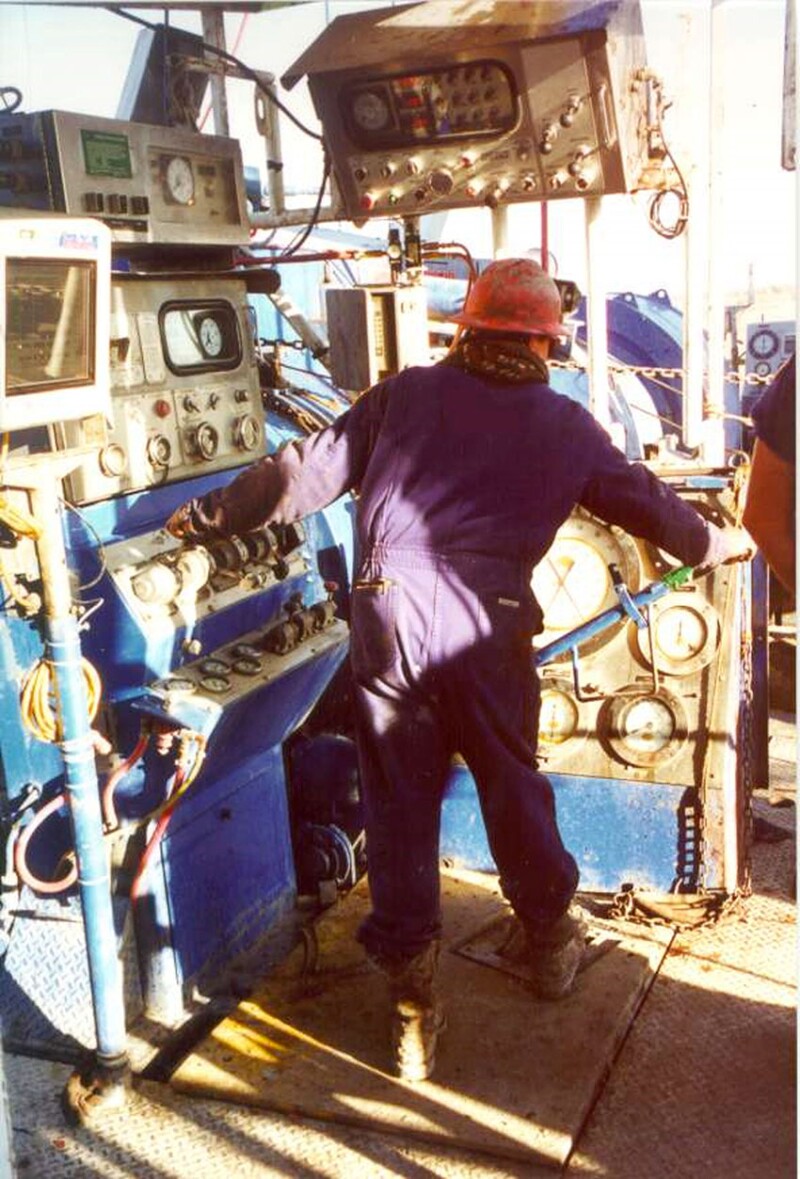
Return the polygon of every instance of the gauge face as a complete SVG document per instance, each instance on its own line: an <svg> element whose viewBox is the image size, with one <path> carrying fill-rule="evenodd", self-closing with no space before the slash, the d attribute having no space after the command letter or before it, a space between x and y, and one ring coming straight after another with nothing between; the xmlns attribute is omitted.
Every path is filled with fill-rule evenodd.
<svg viewBox="0 0 800 1179"><path fill-rule="evenodd" d="M233 649L233 654L238 658L242 658L254 660L260 660L262 653L256 646L246 643L237 643Z"/></svg>
<svg viewBox="0 0 800 1179"><path fill-rule="evenodd" d="M543 688L541 695L541 701L538 738L543 746L559 746L568 741L577 732L579 715L577 702L566 691L554 688Z"/></svg>
<svg viewBox="0 0 800 1179"><path fill-rule="evenodd" d="M749 342L749 349L752 355L761 359L768 359L775 355L778 350L779 345L779 341L775 332L768 328L764 328L755 332L752 336Z"/></svg>
<svg viewBox="0 0 800 1179"><path fill-rule="evenodd" d="M236 660L233 665L233 669L236 673L247 676L256 676L261 670L262 664L260 659L247 657L243 657Z"/></svg>
<svg viewBox="0 0 800 1179"><path fill-rule="evenodd" d="M167 160L164 172L164 184L167 197L174 203L185 205L190 205L194 201L195 187L194 176L191 164L184 156L173 156Z"/></svg>
<svg viewBox="0 0 800 1179"><path fill-rule="evenodd" d="M224 694L230 687L230 680L225 676L207 675L202 678L200 682L203 689L208 692L214 694Z"/></svg>
<svg viewBox="0 0 800 1179"><path fill-rule="evenodd" d="M634 766L653 767L673 758L683 746L687 737L687 722L680 699L660 688L656 693L622 693L609 701L601 721L602 735L620 760Z"/></svg>
<svg viewBox="0 0 800 1179"><path fill-rule="evenodd" d="M639 588L640 562L635 543L626 535L612 530L580 514L574 514L561 528L548 551L535 569L532 580L532 590L544 614L544 630L540 640L543 646L586 622L617 603L609 568L612 563L617 566L627 587L633 593ZM581 650L586 654L609 641L615 634L615 628L611 627L581 644Z"/></svg>
<svg viewBox="0 0 800 1179"><path fill-rule="evenodd" d="M223 675L227 673L229 669L227 663L222 660L213 658L209 658L200 663L200 670L205 674L213 676L216 675Z"/></svg>
<svg viewBox="0 0 800 1179"><path fill-rule="evenodd" d="M200 320L198 327L198 338L202 349L205 355L210 358L215 358L222 354L224 343L224 337L220 322L212 315L205 315Z"/></svg>
<svg viewBox="0 0 800 1179"><path fill-rule="evenodd" d="M720 633L718 617L713 607L703 599L694 596L676 594L668 596L650 607L653 649L651 653L650 634L647 629L637 630L636 638L642 655L650 665L654 656L659 671L678 676L693 674L709 664L714 659L719 645Z"/></svg>
<svg viewBox="0 0 800 1179"><path fill-rule="evenodd" d="M352 117L356 126L363 130L370 132L382 131L388 124L390 117L390 110L387 100L377 90L364 90L354 96L351 107Z"/></svg>

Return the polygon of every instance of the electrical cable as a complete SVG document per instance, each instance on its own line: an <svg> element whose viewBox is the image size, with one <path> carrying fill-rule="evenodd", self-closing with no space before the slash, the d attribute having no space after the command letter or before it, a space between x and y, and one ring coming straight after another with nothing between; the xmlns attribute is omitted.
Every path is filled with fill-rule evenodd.
<svg viewBox="0 0 800 1179"><path fill-rule="evenodd" d="M143 725L137 742L130 754L115 769L109 776L102 790L101 797L101 808L106 831L116 830L119 826L119 820L114 802L113 795L117 785L143 755L147 748L151 735L150 731Z"/></svg>
<svg viewBox="0 0 800 1179"><path fill-rule="evenodd" d="M317 224L324 194L331 172L331 161L326 149L324 155L324 163L322 179L310 220L301 235L291 242L285 250L274 259L278 262L288 260L295 254L306 240Z"/></svg>
<svg viewBox="0 0 800 1179"><path fill-rule="evenodd" d="M657 120L658 131L667 157L670 161L679 179L679 188L669 188L655 193L648 208L648 219L651 226L660 236L669 239L677 238L685 230L689 217L689 200L687 186L680 168L667 143L663 130L662 111L659 104ZM665 224L663 220L663 201L670 195L677 196L679 201L678 215L672 225ZM669 109L668 105L664 110Z"/></svg>
<svg viewBox="0 0 800 1179"><path fill-rule="evenodd" d="M100 582L107 572L107 564L104 545L99 533L81 510L75 505L66 500L58 501L67 509L75 514L84 526L91 534L96 543L95 552L99 555L100 565L100 570L93 579L85 583L79 583L77 588L79 592L83 590L94 588Z"/></svg>
<svg viewBox="0 0 800 1179"><path fill-rule="evenodd" d="M21 717L25 727L36 739L50 743L57 743L60 739L56 714L52 701L53 691L53 666L50 660L42 658L30 669L23 682L20 698ZM81 662L87 697L87 709L90 722L95 718L102 694L102 686L99 674L87 659L83 658Z"/></svg>

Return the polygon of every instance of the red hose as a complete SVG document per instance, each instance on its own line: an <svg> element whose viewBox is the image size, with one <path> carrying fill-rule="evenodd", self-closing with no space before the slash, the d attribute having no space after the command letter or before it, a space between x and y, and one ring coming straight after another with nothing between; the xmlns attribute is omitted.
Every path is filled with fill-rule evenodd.
<svg viewBox="0 0 800 1179"><path fill-rule="evenodd" d="M53 881L43 881L33 875L27 865L26 854L28 844L32 836L50 815L62 808L67 802L65 794L61 793L52 799L40 809L20 833L16 841L14 852L14 863L17 876L34 891L46 894L56 894L64 891L78 880L78 865L74 861L71 868L65 876Z"/></svg>
<svg viewBox="0 0 800 1179"><path fill-rule="evenodd" d="M155 828L144 850L131 886L130 893L131 902L138 900L144 878L150 863L167 829L170 819L178 801L178 794L181 788L185 775L184 770L180 769L176 772L170 799L158 820Z"/></svg>
<svg viewBox="0 0 800 1179"><path fill-rule="evenodd" d="M102 813L106 830L114 830L120 825L113 799L113 794L120 779L127 773L143 754L149 742L150 732L142 732L135 747L130 754L111 774L104 785L101 798Z"/></svg>

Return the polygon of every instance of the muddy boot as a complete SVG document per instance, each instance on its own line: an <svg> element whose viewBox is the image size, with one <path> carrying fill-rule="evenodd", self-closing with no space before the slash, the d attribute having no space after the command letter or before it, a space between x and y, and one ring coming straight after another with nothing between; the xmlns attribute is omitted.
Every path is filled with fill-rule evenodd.
<svg viewBox="0 0 800 1179"><path fill-rule="evenodd" d="M588 925L579 910L573 910L566 913L550 926L526 926L531 972L531 987L537 997L549 1000L556 1000L564 998L571 993L585 950Z"/></svg>
<svg viewBox="0 0 800 1179"><path fill-rule="evenodd" d="M439 1033L444 1029L445 1022L436 987L436 974L439 950L439 941L434 941L413 958L377 958L373 959L387 979L391 1004L391 1034L396 1074L407 1081L420 1081L429 1077L434 1069L436 1044Z"/></svg>

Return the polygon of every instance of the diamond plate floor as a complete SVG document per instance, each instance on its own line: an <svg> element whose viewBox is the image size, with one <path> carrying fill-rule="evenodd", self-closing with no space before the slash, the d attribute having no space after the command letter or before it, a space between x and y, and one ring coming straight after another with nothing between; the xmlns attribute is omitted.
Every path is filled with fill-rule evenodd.
<svg viewBox="0 0 800 1179"><path fill-rule="evenodd" d="M480 1179L605 1176L611 1179L681 1179L690 1174L709 1179L794 1179L797 1173L796 1112L796 956L795 729L790 717L771 726L769 788L758 792L755 804L757 842L753 846L753 895L715 926L677 935L565 1167L541 1168L444 1146L421 1145L396 1134L384 1135L337 1124L183 1096L155 1082L138 1082L125 1109L91 1129L67 1128L60 1113L60 1098L69 1067L16 1055L4 1058L19 1179L59 1179L63 1176L151 1179L216 1179L221 1175L254 1177L288 1176L369 1179L391 1176Z"/></svg>

